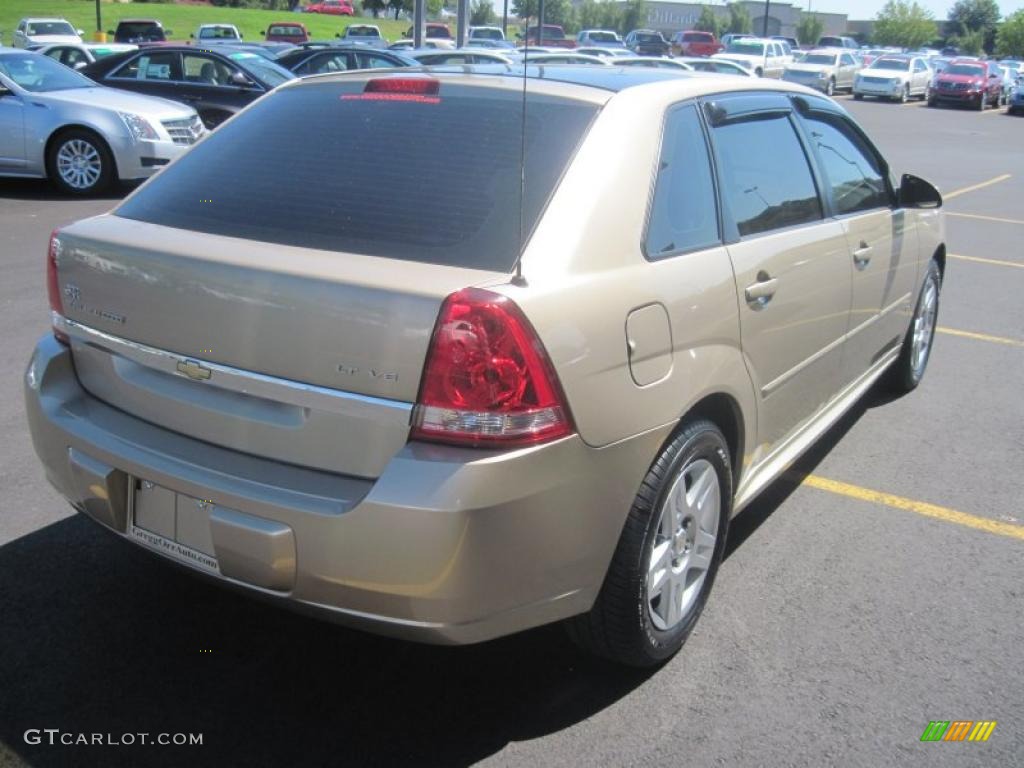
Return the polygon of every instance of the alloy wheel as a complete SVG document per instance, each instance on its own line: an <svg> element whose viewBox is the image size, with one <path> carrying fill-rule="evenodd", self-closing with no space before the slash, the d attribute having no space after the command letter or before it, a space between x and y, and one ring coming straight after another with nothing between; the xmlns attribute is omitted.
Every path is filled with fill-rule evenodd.
<svg viewBox="0 0 1024 768"><path fill-rule="evenodd" d="M929 276L923 291L920 303L913 321L913 326L910 363L915 375L920 377L928 360L934 335L938 301L938 286L933 276Z"/></svg>
<svg viewBox="0 0 1024 768"><path fill-rule="evenodd" d="M698 459L686 465L676 478L663 500L649 560L646 581L646 598L650 619L657 629L668 632L685 619L696 602L713 561L718 535L722 501L718 474L714 466L705 459Z"/></svg>
<svg viewBox="0 0 1024 768"><path fill-rule="evenodd" d="M103 171L101 155L96 147L85 139L75 138L64 143L59 149L56 156L57 171L62 181L75 190L83 191L88 190L95 186L99 181Z"/></svg>

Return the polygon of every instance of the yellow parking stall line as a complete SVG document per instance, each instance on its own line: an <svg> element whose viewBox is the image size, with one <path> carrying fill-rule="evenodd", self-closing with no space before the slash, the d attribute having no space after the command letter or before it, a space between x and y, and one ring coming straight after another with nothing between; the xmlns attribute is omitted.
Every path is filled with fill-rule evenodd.
<svg viewBox="0 0 1024 768"><path fill-rule="evenodd" d="M1007 180L1011 178L1012 174L1003 174L986 181L950 192L943 195L944 200L952 199L961 195L981 189Z"/></svg>
<svg viewBox="0 0 1024 768"><path fill-rule="evenodd" d="M1024 220L988 216L984 215L962 213L946 211L945 214L949 216L995 222L1020 225L1024 225Z"/></svg>
<svg viewBox="0 0 1024 768"><path fill-rule="evenodd" d="M975 340L1024 348L1024 341L1003 337L949 328L939 326L935 330L939 333Z"/></svg>
<svg viewBox="0 0 1024 768"><path fill-rule="evenodd" d="M1024 526L1004 522L963 512L933 504L914 500L814 475L809 475L802 480L802 485L867 502L878 504L910 512L934 519L1024 541Z"/></svg>
<svg viewBox="0 0 1024 768"><path fill-rule="evenodd" d="M962 255L960 254L948 254L949 258L979 263L1016 268L1020 268L1024 269L1024 262L1017 262Z"/></svg>

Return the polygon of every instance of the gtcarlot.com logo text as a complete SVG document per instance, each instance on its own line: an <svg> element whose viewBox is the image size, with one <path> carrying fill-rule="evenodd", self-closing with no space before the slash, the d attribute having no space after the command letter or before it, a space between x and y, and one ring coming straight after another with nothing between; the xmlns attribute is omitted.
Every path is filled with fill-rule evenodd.
<svg viewBox="0 0 1024 768"><path fill-rule="evenodd" d="M203 745L203 734L131 732L118 734L110 733L76 733L47 728L45 729L27 729L24 734L25 743L31 745L103 746L133 746L137 745L186 746Z"/></svg>

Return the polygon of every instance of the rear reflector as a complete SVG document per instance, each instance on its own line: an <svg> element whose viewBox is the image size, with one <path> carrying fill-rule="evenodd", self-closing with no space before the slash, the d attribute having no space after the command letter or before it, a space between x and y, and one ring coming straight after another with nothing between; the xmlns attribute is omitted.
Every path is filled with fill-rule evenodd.
<svg viewBox="0 0 1024 768"><path fill-rule="evenodd" d="M56 324L58 318L63 316L62 298L59 287L57 269L57 262L61 247L58 230L54 230L51 235L48 248L46 269L47 277L47 286L50 310L54 321L53 328L53 333L56 339L64 344L69 344L69 338Z"/></svg>
<svg viewBox="0 0 1024 768"><path fill-rule="evenodd" d="M534 329L515 303L500 294L469 287L447 298L441 309L427 357L418 400L413 416L412 438L479 447L506 447L532 445L564 437L573 431L571 417L554 369Z"/></svg>

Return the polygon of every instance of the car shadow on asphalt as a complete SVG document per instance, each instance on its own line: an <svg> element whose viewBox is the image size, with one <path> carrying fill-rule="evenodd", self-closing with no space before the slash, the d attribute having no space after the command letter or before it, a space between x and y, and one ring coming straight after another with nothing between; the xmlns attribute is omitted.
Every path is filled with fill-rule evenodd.
<svg viewBox="0 0 1024 768"><path fill-rule="evenodd" d="M27 201L73 201L86 199L99 200L119 201L136 188L139 183L121 183L103 193L85 198L63 193L48 181L43 179L28 179L0 178L0 199Z"/></svg>
<svg viewBox="0 0 1024 768"><path fill-rule="evenodd" d="M877 384L867 393L838 421L797 460L784 475L769 486L730 522L728 539L723 557L727 559L772 515L815 469L834 447L868 410L888 404L898 397Z"/></svg>
<svg viewBox="0 0 1024 768"><path fill-rule="evenodd" d="M475 646L456 648L427 646L381 638L331 625L247 599L194 578L121 541L81 515L75 515L0 547L0 757L5 746L33 766L206 765L467 765L498 752L510 742L534 739L570 727L626 696L656 672L618 668L581 656L556 625ZM202 746L58 746L25 744L26 729L57 728L72 734L202 733ZM736 518L731 530L726 556L744 543L798 485L797 480L778 481ZM803 478L867 409L882 402L871 395L838 423L795 467L788 477Z"/></svg>

